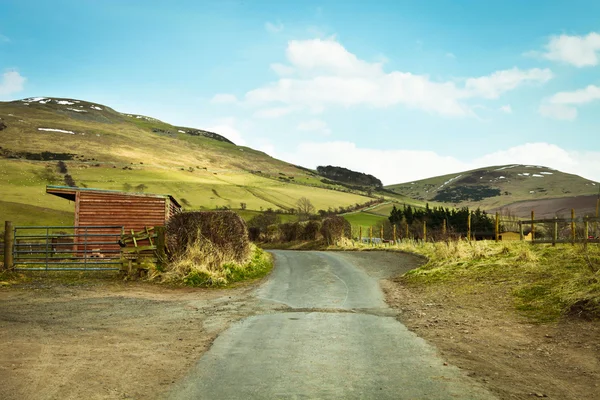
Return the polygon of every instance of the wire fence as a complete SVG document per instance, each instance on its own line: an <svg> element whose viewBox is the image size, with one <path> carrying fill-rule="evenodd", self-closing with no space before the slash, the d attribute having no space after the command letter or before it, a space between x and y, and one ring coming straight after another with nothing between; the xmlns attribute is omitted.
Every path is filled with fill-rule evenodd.
<svg viewBox="0 0 600 400"><path fill-rule="evenodd" d="M493 217L493 227L476 228L472 229L470 215L461 229L450 225L444 220L441 227L437 224L436 228L432 228L428 221L414 221L410 224L406 223L392 224L386 220L376 225L367 227L354 225L351 226L351 239L364 243L380 244L393 243L406 239L432 242L463 239L472 240L519 241L525 241L533 243L596 243L600 242L600 217L576 217L573 209L570 218L535 219L533 211L531 219L520 219L512 217L503 217L497 214Z"/></svg>

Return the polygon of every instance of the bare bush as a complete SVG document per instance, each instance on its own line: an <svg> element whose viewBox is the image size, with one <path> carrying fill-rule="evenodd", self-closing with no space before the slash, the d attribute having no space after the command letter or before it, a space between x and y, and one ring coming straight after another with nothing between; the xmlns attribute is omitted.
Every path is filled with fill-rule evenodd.
<svg viewBox="0 0 600 400"><path fill-rule="evenodd" d="M167 249L171 259L181 257L189 247L205 241L210 242L216 251L225 254L231 254L234 260L241 263L246 261L250 253L250 245L246 223L239 215L231 211L203 211L199 212L186 212L177 214L170 219L166 227L167 240L166 241Z"/></svg>
<svg viewBox="0 0 600 400"><path fill-rule="evenodd" d="M323 221L321 228L321 233L327 244L330 245L334 244L344 237L351 237L351 226L349 222L344 218L339 216L334 216L328 218Z"/></svg>

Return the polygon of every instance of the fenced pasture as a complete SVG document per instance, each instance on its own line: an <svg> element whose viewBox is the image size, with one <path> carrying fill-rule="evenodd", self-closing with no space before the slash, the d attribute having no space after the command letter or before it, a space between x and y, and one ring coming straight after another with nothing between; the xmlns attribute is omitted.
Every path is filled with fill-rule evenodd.
<svg viewBox="0 0 600 400"><path fill-rule="evenodd" d="M394 243L404 240L416 240L428 242L445 241L451 239L510 241L525 241L535 244L548 243L552 244L563 243L600 243L600 217L576 216L574 210L571 210L571 218L558 218L536 219L533 211L530 219L520 219L512 217L503 217L498 213L493 217L494 229L484 231L471 229L471 215L467 216L466 225L466 230L449 225L445 219L440 228L432 229L426 221L416 221L410 224L406 223L392 224L386 220L381 221L377 224L369 227L352 224L352 233L348 238L363 243L383 244L388 243Z"/></svg>

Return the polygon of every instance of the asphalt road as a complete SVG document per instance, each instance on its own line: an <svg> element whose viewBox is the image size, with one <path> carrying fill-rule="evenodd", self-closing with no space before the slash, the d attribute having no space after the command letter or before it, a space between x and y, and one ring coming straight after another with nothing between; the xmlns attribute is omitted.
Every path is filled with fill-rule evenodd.
<svg viewBox="0 0 600 400"><path fill-rule="evenodd" d="M248 317L221 334L183 381L176 384L167 398L172 399L459 399L494 399L492 395L456 367L446 365L434 349L395 319L395 312L385 304L378 280L392 274L399 274L415 265L412 256L393 254L383 263L375 254L357 253L274 251L276 266L269 280L255 292L260 302L280 305L265 314Z"/></svg>

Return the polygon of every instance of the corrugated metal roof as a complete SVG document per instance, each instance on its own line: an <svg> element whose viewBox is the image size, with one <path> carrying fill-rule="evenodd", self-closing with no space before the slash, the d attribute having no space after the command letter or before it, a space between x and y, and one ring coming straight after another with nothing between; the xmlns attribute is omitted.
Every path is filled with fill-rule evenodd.
<svg viewBox="0 0 600 400"><path fill-rule="evenodd" d="M179 207L181 208L180 204L173 196L160 194L140 193L136 193L112 190L92 188L84 188L63 186L46 185L46 193L50 194L73 201L75 201L76 192L86 192L110 194L122 195L136 197L164 198L168 198Z"/></svg>

